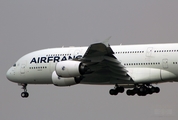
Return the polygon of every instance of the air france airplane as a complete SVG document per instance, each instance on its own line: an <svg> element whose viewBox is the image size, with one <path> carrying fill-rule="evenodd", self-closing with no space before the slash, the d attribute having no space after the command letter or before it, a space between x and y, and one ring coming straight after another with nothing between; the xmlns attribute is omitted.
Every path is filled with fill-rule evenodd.
<svg viewBox="0 0 178 120"><path fill-rule="evenodd" d="M41 50L30 53L22 57L8 70L6 75L9 80L13 82L17 83L22 86L23 91L20 95L24 98L26 98L30 95L27 91L27 84L53 84L56 86L69 86L79 84L102 85L114 85L114 88L108 92L112 95L116 95L124 92L125 88L127 88L126 95L132 96L136 94L139 96L145 96L149 94L157 93L161 92L159 88L152 85L155 84L169 82L178 82L178 44L156 44L134 45L119 45L111 46L107 44L103 43L96 43L91 45L88 47L72 47L54 48Z"/></svg>

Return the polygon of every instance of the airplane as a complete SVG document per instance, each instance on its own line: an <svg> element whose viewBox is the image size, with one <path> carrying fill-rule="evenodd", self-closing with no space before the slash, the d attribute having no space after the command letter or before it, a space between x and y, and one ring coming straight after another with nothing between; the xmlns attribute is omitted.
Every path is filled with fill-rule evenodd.
<svg viewBox="0 0 178 120"><path fill-rule="evenodd" d="M178 57L178 43L152 44L125 45L115 45L111 46L106 43L99 42L92 44L88 47L72 47L52 48L40 50L27 54L22 57L7 71L6 75L7 79L13 82L17 83L22 86L23 91L21 94L21 98L26 98L30 95L27 91L27 84L52 84L63 87L66 86L70 86L78 84L103 85L114 85L114 88L109 90L109 95L117 95L118 93L122 93L127 89L126 93L128 96L132 96L136 95L141 96L151 95L151 94L160 92L160 88L152 85L156 84L168 82L178 82Z"/></svg>

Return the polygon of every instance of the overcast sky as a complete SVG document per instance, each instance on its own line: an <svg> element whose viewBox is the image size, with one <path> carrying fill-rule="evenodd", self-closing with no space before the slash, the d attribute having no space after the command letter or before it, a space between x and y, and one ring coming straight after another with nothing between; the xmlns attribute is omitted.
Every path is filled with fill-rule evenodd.
<svg viewBox="0 0 178 120"><path fill-rule="evenodd" d="M158 94L149 95L145 97L133 96L134 97L128 96L124 93L117 96L110 96L108 91L115 86L103 86L77 85L63 88L52 85L28 85L28 91L30 95L28 99L22 99L20 95L23 90L18 85L7 80L5 75L7 70L22 56L33 51L46 48L66 46L87 46L93 43L103 41L110 36L113 36L109 42L111 45L118 44L134 44L167 43L173 43L178 41L178 0L129 0L92 0L88 1L84 0L51 0L47 1L43 0L0 0L0 62L1 69L0 76L0 119L3 120L83 120L136 120L169 120L174 120L178 119L178 83L169 83L159 84L161 92Z"/></svg>

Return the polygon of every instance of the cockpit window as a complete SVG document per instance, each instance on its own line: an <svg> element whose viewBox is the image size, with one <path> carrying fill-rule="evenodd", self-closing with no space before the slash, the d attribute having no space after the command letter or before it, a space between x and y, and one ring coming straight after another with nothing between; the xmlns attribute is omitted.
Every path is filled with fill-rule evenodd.
<svg viewBox="0 0 178 120"><path fill-rule="evenodd" d="M16 64L14 64L13 67L16 67Z"/></svg>

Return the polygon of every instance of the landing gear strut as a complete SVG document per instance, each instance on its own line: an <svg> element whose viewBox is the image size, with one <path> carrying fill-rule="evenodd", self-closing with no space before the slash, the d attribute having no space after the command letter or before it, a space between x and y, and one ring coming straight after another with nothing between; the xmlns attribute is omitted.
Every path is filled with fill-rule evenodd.
<svg viewBox="0 0 178 120"><path fill-rule="evenodd" d="M23 98L27 98L29 95L29 93L27 91L27 84L20 84L22 85L22 89L25 91L21 93L21 97Z"/></svg>
<svg viewBox="0 0 178 120"><path fill-rule="evenodd" d="M116 84L114 88L115 89L110 89L109 93L111 94L109 95L117 95L119 93L123 93L124 91L124 87L119 86Z"/></svg>

